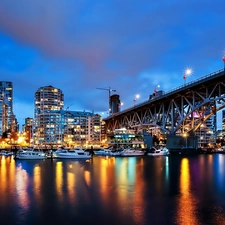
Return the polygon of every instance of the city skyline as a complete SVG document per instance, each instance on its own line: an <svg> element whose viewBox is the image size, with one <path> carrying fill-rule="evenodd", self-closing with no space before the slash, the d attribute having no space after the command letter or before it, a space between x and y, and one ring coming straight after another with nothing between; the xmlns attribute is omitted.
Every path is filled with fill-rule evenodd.
<svg viewBox="0 0 225 225"><path fill-rule="evenodd" d="M118 0L105 2L101 1L64 1L60 0L56 2L46 1L31 2L26 0L15 3L0 0L0 72L2 81L11 81L13 85L13 104L14 112L20 124L20 129L26 117L33 117L34 103L34 95L38 88L50 85L62 90L65 97L65 108L69 107L72 110L84 110L107 114L108 108L108 92L96 88L113 88L120 97L124 109L133 106L136 93L141 97L135 103L146 101L156 87L164 91L168 91L179 86L207 75L224 67L222 59L225 50L224 35L225 16L223 10L225 2L221 0L211 1L197 1L191 0L187 3L174 0L167 3L161 0L154 3L143 0L142 2L133 0L128 2ZM184 80L184 70L189 67L193 69L193 73ZM218 129L222 128L219 123Z"/></svg>

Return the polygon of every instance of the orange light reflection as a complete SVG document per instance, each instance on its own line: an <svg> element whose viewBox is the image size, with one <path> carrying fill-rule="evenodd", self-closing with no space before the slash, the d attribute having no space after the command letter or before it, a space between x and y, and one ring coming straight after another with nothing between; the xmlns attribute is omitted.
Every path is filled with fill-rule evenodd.
<svg viewBox="0 0 225 225"><path fill-rule="evenodd" d="M89 171L84 171L84 178L87 185L90 186L91 182L91 178L90 173Z"/></svg>
<svg viewBox="0 0 225 225"><path fill-rule="evenodd" d="M75 182L76 184L75 179L75 175L72 173L68 172L67 175L67 185L69 198L68 200L72 203L74 202L75 198Z"/></svg>
<svg viewBox="0 0 225 225"><path fill-rule="evenodd" d="M34 179L34 193L37 199L40 200L40 196L41 182L41 169L39 165L35 165L34 170L33 181Z"/></svg>
<svg viewBox="0 0 225 225"><path fill-rule="evenodd" d="M181 166L180 183L180 193L181 195L178 202L178 210L177 208L178 213L177 220L178 224L183 225L189 224L193 225L197 225L199 224L195 215L195 209L196 211L194 197L192 196L190 188L190 179L189 162L187 158L183 158L181 162Z"/></svg>
<svg viewBox="0 0 225 225"><path fill-rule="evenodd" d="M62 162L57 162L56 165L56 191L58 195L58 197L61 201L62 199L61 200L62 196L63 178L63 167Z"/></svg>

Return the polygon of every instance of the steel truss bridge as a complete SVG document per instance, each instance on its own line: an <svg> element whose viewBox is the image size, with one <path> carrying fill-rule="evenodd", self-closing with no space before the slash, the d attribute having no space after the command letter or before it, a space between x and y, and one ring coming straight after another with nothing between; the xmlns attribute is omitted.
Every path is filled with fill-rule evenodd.
<svg viewBox="0 0 225 225"><path fill-rule="evenodd" d="M108 117L104 119L105 123L106 133L110 133L117 129L124 128L149 129L158 128L162 134L168 134L175 135L181 133L194 134L197 129L208 119L222 109L225 108L225 69L222 69L201 78L178 87L168 92L164 92L154 93L150 99L120 112L112 114Z"/></svg>

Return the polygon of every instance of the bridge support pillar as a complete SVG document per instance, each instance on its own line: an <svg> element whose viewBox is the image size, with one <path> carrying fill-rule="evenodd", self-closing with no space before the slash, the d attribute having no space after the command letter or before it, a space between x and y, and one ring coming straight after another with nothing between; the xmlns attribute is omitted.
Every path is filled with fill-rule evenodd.
<svg viewBox="0 0 225 225"><path fill-rule="evenodd" d="M143 133L144 139L144 143L147 149L150 149L151 148L153 144L153 140L152 136L148 133L144 131Z"/></svg>
<svg viewBox="0 0 225 225"><path fill-rule="evenodd" d="M167 142L166 147L169 149L170 153L181 154L198 153L198 136L191 136L185 137L173 135L168 135L167 138Z"/></svg>

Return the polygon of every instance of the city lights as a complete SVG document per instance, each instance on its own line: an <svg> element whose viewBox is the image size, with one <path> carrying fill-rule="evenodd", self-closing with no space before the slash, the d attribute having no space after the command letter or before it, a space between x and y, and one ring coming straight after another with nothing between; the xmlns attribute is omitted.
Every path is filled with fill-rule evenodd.
<svg viewBox="0 0 225 225"><path fill-rule="evenodd" d="M187 77L192 75L193 74L193 70L190 68L186 68L188 69L185 69L183 77L184 81L184 85L186 85L186 81Z"/></svg>

